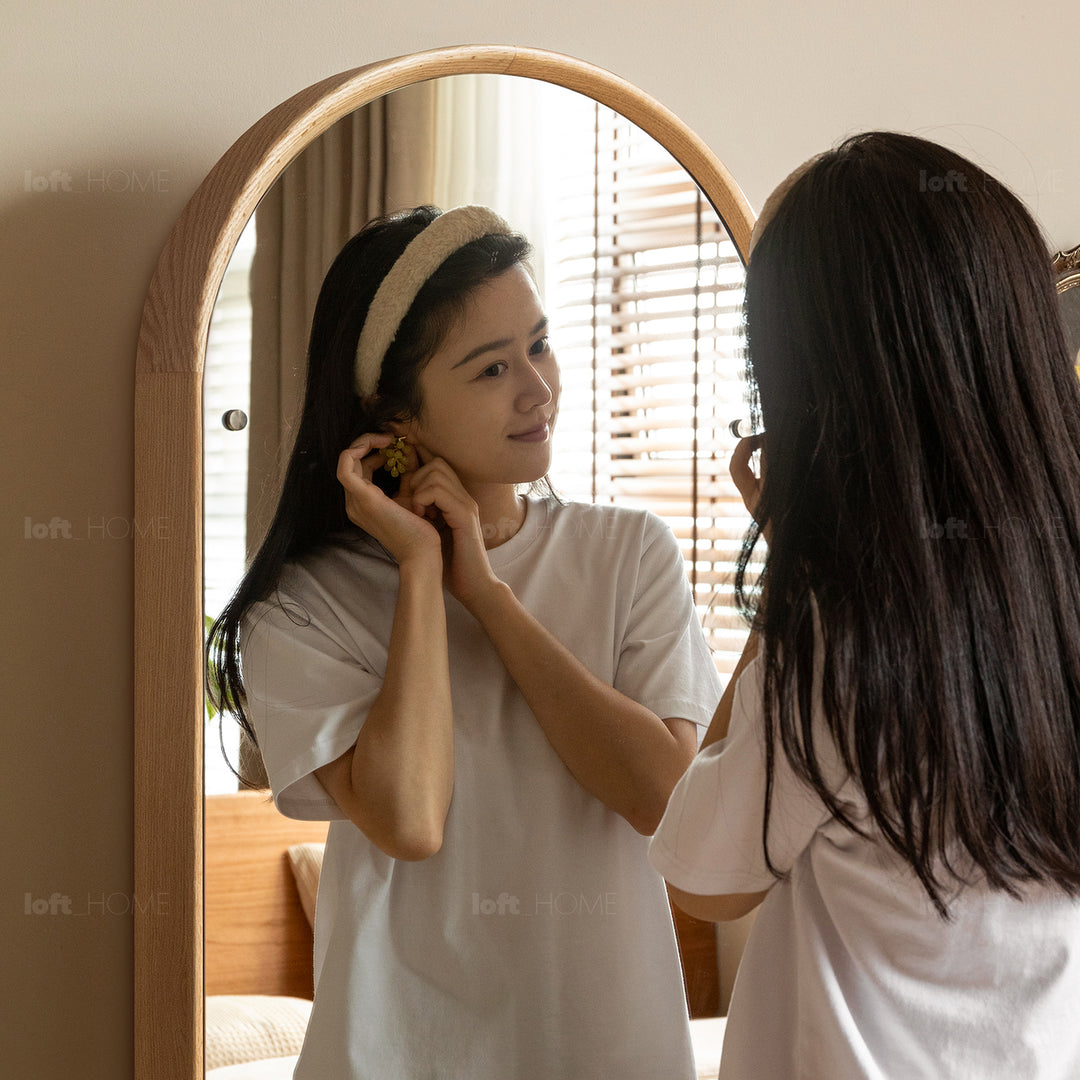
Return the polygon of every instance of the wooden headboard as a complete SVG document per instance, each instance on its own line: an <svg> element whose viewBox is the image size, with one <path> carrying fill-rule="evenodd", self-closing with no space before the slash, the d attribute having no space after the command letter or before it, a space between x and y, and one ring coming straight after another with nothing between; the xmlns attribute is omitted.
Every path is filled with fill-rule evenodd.
<svg viewBox="0 0 1080 1080"><path fill-rule="evenodd" d="M671 907L683 970L683 975L691 1019L714 1017L721 1014L721 996L716 924L699 920L687 914L671 902Z"/></svg>
<svg viewBox="0 0 1080 1080"><path fill-rule="evenodd" d="M295 821L278 814L267 792L249 791L205 797L205 994L276 994L312 998L312 934L301 906L287 856L289 845L325 841L328 823ZM672 905L692 1018L720 1015L720 992L715 925L690 917Z"/></svg>
<svg viewBox="0 0 1080 1080"><path fill-rule="evenodd" d="M205 994L270 994L313 998L312 934L297 893L287 855L288 848L296 843L325 841L329 824L288 819L276 810L267 791L248 791L205 797Z"/></svg>

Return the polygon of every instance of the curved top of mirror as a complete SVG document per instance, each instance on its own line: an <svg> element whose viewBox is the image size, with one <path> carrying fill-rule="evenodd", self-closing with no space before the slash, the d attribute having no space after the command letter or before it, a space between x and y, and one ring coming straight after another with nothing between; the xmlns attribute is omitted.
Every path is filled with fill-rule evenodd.
<svg viewBox="0 0 1080 1080"><path fill-rule="evenodd" d="M135 897L135 1077L139 1080L198 1080L203 1076L202 865L203 830L201 382L207 333L218 289L236 241L260 199L294 157L342 116L398 88L448 74L506 74L549 82L574 90L618 111L664 145L698 183L745 260L753 216L738 186L704 142L658 102L616 75L577 59L537 50L483 44L440 49L376 63L328 78L287 99L251 127L220 159L182 212L161 254L147 294L139 336L135 401L135 694Z"/></svg>
<svg viewBox="0 0 1080 1080"><path fill-rule="evenodd" d="M200 360L216 291L237 238L261 197L293 157L341 117L368 102L411 83L452 74L504 74L552 82L590 97L620 112L664 145L697 181L745 258L754 217L738 185L708 146L670 111L639 89L614 74L580 60L541 50L492 45L437 49L381 62L338 74L304 89L272 110L240 137L212 169L180 216L164 248L149 289L140 334L136 371L198 370Z"/></svg>

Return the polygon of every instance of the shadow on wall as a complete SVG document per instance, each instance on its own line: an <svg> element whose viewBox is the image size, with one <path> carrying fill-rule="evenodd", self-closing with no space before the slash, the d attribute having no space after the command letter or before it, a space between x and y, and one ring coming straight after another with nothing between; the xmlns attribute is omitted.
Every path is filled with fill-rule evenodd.
<svg viewBox="0 0 1080 1080"><path fill-rule="evenodd" d="M0 935L9 946L5 971L7 1025L21 1035L4 1046L4 1075L121 1078L130 1074L132 1051L132 929L134 905L167 904L169 898L132 896L132 538L169 528L167 522L135 522L132 517L134 360L145 291L169 229L190 192L178 189L175 146L133 161L116 157L80 165L63 163L63 140L54 159L8 162L11 182L0 222L8 257L0 262L0 335L5 381L1 395L6 519L2 532L4 577L5 793L12 812L3 816L10 899L0 915Z"/></svg>

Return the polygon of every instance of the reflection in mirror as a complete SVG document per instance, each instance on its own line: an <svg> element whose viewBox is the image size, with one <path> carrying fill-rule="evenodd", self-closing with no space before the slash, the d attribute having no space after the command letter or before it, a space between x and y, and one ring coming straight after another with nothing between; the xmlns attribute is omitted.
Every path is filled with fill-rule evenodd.
<svg viewBox="0 0 1080 1080"><path fill-rule="evenodd" d="M741 336L742 262L719 219L692 179L662 146L617 113L560 86L509 77L462 74L405 87L346 117L306 149L268 192L239 241L221 286L209 336L204 383L204 609L211 618L220 612L265 533L276 502L302 397L307 333L323 274L345 241L373 216L427 202L446 207L471 203L490 205L532 240L537 279L548 310L564 382L552 475L557 490L567 498L646 506L667 520L682 541L702 616L721 674L728 674L741 652L746 628L731 608L730 570L748 520L725 468L734 440L725 428L745 411ZM207 793L236 790L239 731L227 716L207 744ZM223 415L240 408L252 418L242 431L226 430Z"/></svg>
<svg viewBox="0 0 1080 1080"><path fill-rule="evenodd" d="M208 341L204 382L204 578L206 614L219 614L265 533L276 503L303 392L306 337L322 276L344 242L373 216L420 203L490 205L531 239L533 265L549 317L563 385L551 478L564 498L648 508L667 520L680 541L699 612L721 674L729 673L741 651L746 628L731 604L731 572L748 519L727 473L731 419L745 413L741 329L743 264L726 231L697 186L664 148L613 111L559 86L499 76L455 76L407 87L341 120L300 155L266 195L242 236L222 283ZM206 787L208 795L238 790L231 767L241 756L236 724L227 716L207 728ZM210 912L216 909L215 830L243 827L207 805L207 953L212 952ZM719 1010L711 985L692 1007L702 1016ZM230 410L244 410L251 423L232 431L222 421ZM242 772L257 779L258 760L244 754ZM738 957L720 975L728 993Z"/></svg>

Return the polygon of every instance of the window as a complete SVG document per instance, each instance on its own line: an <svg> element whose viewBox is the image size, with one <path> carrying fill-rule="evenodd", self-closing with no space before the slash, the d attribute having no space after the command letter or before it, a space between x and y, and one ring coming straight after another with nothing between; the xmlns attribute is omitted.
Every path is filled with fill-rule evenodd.
<svg viewBox="0 0 1080 1080"><path fill-rule="evenodd" d="M699 612L721 674L730 674L742 650L747 628L733 605L734 568L749 519L726 468L735 440L728 431L730 421L746 414L742 326L743 264L721 221L684 170L664 148L616 113L592 102L576 122L560 121L565 162L593 161L592 170L563 173L554 180L557 196L548 248L548 304L564 386L552 473L557 489L566 497L650 508L667 521L680 541Z"/></svg>
<svg viewBox="0 0 1080 1080"><path fill-rule="evenodd" d="M494 80L498 101L484 97L478 127L499 130L498 187L480 166L464 170L487 186L455 192L462 201L487 201L532 237L564 384L551 476L557 490L567 498L648 507L668 522L682 546L696 602L721 674L729 674L742 650L747 628L733 606L734 567L749 520L726 469L734 441L727 430L731 419L745 415L742 321L743 264L723 225L684 170L665 149L618 114L564 88L488 76L459 76L459 80ZM251 346L248 276L255 239L252 221L233 256L214 312L205 368L205 559L206 611L218 614L244 571L248 431L224 431L220 418L226 409L248 409L248 364ZM520 135L508 144L506 132Z"/></svg>
<svg viewBox="0 0 1080 1080"><path fill-rule="evenodd" d="M248 454L248 429L228 430L223 425L223 414L233 409L250 410L251 308L249 293L249 273L255 245L255 220L253 216L241 235L222 280L209 329L205 359L203 390L204 488L204 614L214 617L220 614L243 574L245 561ZM237 781L226 761L237 761L240 729L235 723L217 723L206 728L209 737L204 759L206 793L236 791ZM224 756L217 748L219 737L226 750Z"/></svg>

